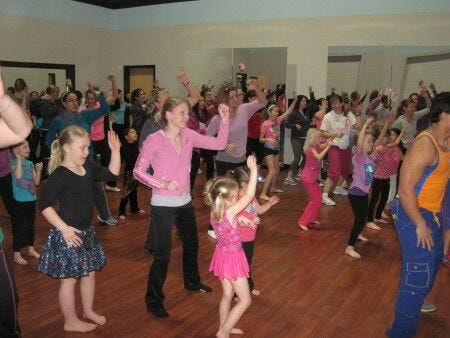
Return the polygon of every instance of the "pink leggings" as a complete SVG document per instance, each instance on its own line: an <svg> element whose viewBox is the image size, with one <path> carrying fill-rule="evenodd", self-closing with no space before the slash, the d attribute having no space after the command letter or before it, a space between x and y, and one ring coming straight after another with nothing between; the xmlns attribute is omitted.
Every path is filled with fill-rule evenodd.
<svg viewBox="0 0 450 338"><path fill-rule="evenodd" d="M317 182L306 182L302 180L302 183L305 187L308 193L309 197L309 201L298 221L298 224L306 225L314 223L317 219L320 209L322 200L322 196L320 188Z"/></svg>

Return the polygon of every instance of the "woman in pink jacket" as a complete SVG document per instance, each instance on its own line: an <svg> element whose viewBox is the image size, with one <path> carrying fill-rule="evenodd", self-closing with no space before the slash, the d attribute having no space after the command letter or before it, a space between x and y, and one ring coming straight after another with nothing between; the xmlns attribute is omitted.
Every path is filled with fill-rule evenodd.
<svg viewBox="0 0 450 338"><path fill-rule="evenodd" d="M211 288L201 283L197 262L198 240L196 221L190 193L190 170L193 147L215 150L223 150L226 146L228 135L228 123L229 111L227 106L223 105L219 106L219 113L222 119L217 137L205 136L187 128L189 117L189 107L185 100L177 97L171 97L166 100L162 110L162 120L165 126L163 129L149 135L143 143L135 165L134 174L135 178L153 189L151 201L151 227L153 228L155 251L154 260L149 272L146 299L147 309L157 317L163 318L169 316L164 307L164 294L162 289L167 273L171 250L172 224L176 225L183 244L183 263L184 285L186 289L196 291L211 292ZM154 171L153 176L146 173L150 165Z"/></svg>

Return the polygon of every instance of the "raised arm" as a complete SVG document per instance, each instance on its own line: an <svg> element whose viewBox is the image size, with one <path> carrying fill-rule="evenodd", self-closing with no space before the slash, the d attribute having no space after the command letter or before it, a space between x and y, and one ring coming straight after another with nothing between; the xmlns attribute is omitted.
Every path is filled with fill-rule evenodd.
<svg viewBox="0 0 450 338"><path fill-rule="evenodd" d="M358 138L357 145L357 151L358 153L362 153L363 152L363 148L364 142L366 136L366 132L368 128L374 121L374 117L370 115L367 119L360 131Z"/></svg>
<svg viewBox="0 0 450 338"><path fill-rule="evenodd" d="M267 100L265 95L259 86L256 79L251 79L247 81L247 86L248 90L254 90L258 98L258 100L261 104L265 105L267 104Z"/></svg>
<svg viewBox="0 0 450 338"><path fill-rule="evenodd" d="M331 138L326 141L325 146L321 151L319 154L316 150L312 149L312 153L315 158L319 160L319 161L323 159L328 151L332 144L332 138Z"/></svg>
<svg viewBox="0 0 450 338"><path fill-rule="evenodd" d="M191 82L188 78L187 74L184 72L179 72L176 76L177 81L185 87L188 93L188 97L187 99L190 107L191 107L195 106L200 99L201 98L200 94L197 89Z"/></svg>
<svg viewBox="0 0 450 338"><path fill-rule="evenodd" d="M209 149L214 150L222 150L226 148L228 138L229 130L229 109L226 105L220 104L218 110L219 108L219 114L221 119L219 131L217 137L213 137L200 134L196 132L193 132L193 146L197 148Z"/></svg>
<svg viewBox="0 0 450 338"><path fill-rule="evenodd" d="M296 93L297 92L293 92L294 99L290 105L289 106L285 113L280 116L279 119L280 122L284 120L289 117L294 110L294 108L296 104L298 101L298 97Z"/></svg>
<svg viewBox="0 0 450 338"><path fill-rule="evenodd" d="M27 115L4 91L3 81L0 73L0 144L0 148L19 143L23 141L29 134L33 126L31 120Z"/></svg>
<svg viewBox="0 0 450 338"><path fill-rule="evenodd" d="M247 165L251 171L247 189L245 194L234 204L227 209L228 216L232 219L250 203L254 199L257 183L257 169L256 158L252 155L247 158Z"/></svg>

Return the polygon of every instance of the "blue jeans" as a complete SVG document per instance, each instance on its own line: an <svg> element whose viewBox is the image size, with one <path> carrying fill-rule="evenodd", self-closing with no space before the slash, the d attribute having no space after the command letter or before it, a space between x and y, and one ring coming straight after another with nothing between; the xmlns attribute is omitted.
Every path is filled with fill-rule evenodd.
<svg viewBox="0 0 450 338"><path fill-rule="evenodd" d="M394 199L392 208L396 230L401 247L402 257L402 267L399 291L397 296L395 312L395 318L391 328L386 332L389 337L401 338L413 337L417 331L420 319L420 310L424 300L427 295L432 288L438 271L443 254L443 229L441 221L441 214L436 214L424 209L420 209L421 214L432 233L434 245L430 251L417 245L416 225L410 220L398 199Z"/></svg>

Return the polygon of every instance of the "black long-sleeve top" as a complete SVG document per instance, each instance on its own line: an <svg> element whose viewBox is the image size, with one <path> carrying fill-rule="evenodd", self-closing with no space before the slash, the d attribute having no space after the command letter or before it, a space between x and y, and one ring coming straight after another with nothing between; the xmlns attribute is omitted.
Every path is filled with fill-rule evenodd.
<svg viewBox="0 0 450 338"><path fill-rule="evenodd" d="M286 127L291 129L291 138L305 138L309 127L309 122L308 118L299 111L296 111L289 115L289 116L286 121L285 125ZM295 126L296 124L300 125L302 129L298 130Z"/></svg>
<svg viewBox="0 0 450 338"><path fill-rule="evenodd" d="M124 170L127 171L133 171L139 152L138 142L130 143L126 142L122 145L121 150L121 159L125 162L125 166Z"/></svg>
<svg viewBox="0 0 450 338"><path fill-rule="evenodd" d="M84 166L86 173L83 177L62 166L57 167L45 182L38 206L40 211L42 211L49 207L53 206L57 200L59 204L58 214L65 223L76 228L82 230L92 225L94 201L93 192L93 180L99 180L112 181L118 178L106 168L98 165L89 159Z"/></svg>

